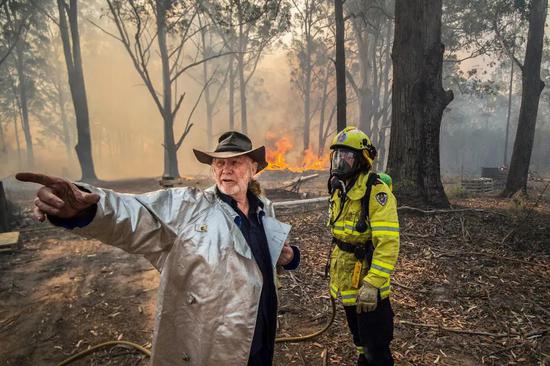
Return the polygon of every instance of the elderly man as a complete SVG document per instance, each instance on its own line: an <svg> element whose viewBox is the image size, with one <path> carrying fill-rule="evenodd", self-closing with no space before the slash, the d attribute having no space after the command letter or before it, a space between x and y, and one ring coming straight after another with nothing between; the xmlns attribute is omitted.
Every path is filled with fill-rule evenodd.
<svg viewBox="0 0 550 366"><path fill-rule="evenodd" d="M299 250L284 244L291 226L275 220L272 204L264 197L259 196L258 185L252 177L267 166L264 146L253 149L250 139L241 133L231 131L221 135L215 152L193 151L200 162L211 165L215 186L205 190L190 187L169 189L138 195L122 194L80 183L76 185L64 179L31 173L21 173L16 176L20 180L42 184L35 200L34 216L41 221L47 219L55 225L62 226L82 235L95 238L129 252L144 255L161 273L151 363L155 366L182 365L272 365L276 327L277 299L274 279L276 263L288 269L295 269L299 262Z"/></svg>

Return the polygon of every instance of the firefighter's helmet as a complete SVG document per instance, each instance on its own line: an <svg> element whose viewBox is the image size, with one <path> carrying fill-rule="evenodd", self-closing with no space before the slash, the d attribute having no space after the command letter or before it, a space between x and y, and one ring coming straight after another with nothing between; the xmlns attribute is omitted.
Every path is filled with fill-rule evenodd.
<svg viewBox="0 0 550 366"><path fill-rule="evenodd" d="M329 149L333 150L331 162L331 173L344 178L352 175L365 168L370 169L376 156L376 150L372 144L368 135L355 127L350 126L336 134Z"/></svg>

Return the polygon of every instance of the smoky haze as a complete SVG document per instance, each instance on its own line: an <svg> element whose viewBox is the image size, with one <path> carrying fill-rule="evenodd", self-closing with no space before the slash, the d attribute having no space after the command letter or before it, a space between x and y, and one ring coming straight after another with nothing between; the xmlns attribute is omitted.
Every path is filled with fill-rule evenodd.
<svg viewBox="0 0 550 366"><path fill-rule="evenodd" d="M88 18L115 35L116 29L110 20L96 12L96 16L88 14L80 18L82 57L89 109L94 161L98 177L107 180L141 177L160 177L163 173L163 120L155 104L122 44L88 22ZM483 81L494 80L497 88L493 95L462 94L455 84L449 83L446 87L455 91L455 99L444 112L441 135L441 170L443 175L479 175L481 166L498 166L503 164L504 138L506 122L508 65L490 65L492 55L466 61L460 68L463 75L473 68L483 71ZM286 161L298 164L302 156L304 131L303 102L292 83L292 66L289 62L288 49L295 34L289 31L280 36L282 43L266 49L249 84L247 94L249 127L248 132L256 146L268 143L266 136L276 134L289 138L293 144ZM31 167L25 164L25 140L18 120L19 155L12 119L3 121L6 152L0 155L0 178L29 169L76 179L80 177L80 167L73 148L68 158L62 139L52 137L51 127L40 119L50 119L52 124L60 124L58 115L42 116L31 108L30 123L34 144L35 166ZM178 152L180 174L184 176L209 174L209 168L196 161L191 148L208 149L205 104L201 99L191 120L194 125ZM541 98L538 128L533 151L532 167L546 173L550 168L547 157L550 153L549 93L546 87ZM198 65L178 80L177 90L186 94L183 104L176 117L174 128L176 141L181 134L202 87L195 79L201 79L202 68ZM214 117L214 142L221 133L229 129L227 93L221 94ZM508 160L512 150L519 108L521 78L516 72L508 147ZM150 58L150 71L157 91L161 90L161 64L155 48ZM349 91L348 98L348 125L357 125L360 116L357 98ZM319 111L312 118L310 132L312 149L316 152L318 143ZM72 137L72 146L76 144L76 131L72 106L69 101L69 125ZM60 46L56 53L47 56L57 59L64 79L67 73ZM235 128L240 130L238 92L235 96ZM192 63L193 43L188 44L185 63ZM358 60L352 59L349 72L357 76ZM226 66L228 57L224 56L213 62ZM389 141L389 127L386 134L386 152ZM58 34L53 37L53 42L60 42ZM328 118L332 105L328 105L326 113ZM296 32L298 23L290 27ZM349 48L357 47L351 41ZM317 84L314 93L321 88ZM70 100L68 88L66 98ZM325 149L331 137L330 133Z"/></svg>
<svg viewBox="0 0 550 366"><path fill-rule="evenodd" d="M120 42L94 29L88 29L82 36L83 65L89 106L94 161L99 178L107 180L140 177L154 177L162 175L163 163L163 130L162 119L151 97ZM249 134L255 145L265 144L265 131L270 130L293 135L299 132L301 119L296 117L297 105L291 91L289 69L285 53L280 50L268 50L258 65L248 94L249 124ZM73 179L80 178L80 170L74 149L71 153L71 159L67 158L63 144L60 139L46 138L44 128L37 118L31 114L31 129L35 146L36 170L51 174L66 175ZM201 99L191 120L194 125L178 152L180 172L184 176L209 173L208 167L197 162L192 152L192 148L208 150L204 103ZM201 91L201 86L190 77L182 77L178 82L178 91L187 93L182 106L176 118L174 131L177 139L181 135L189 114ZM12 175L20 169L13 126L9 124L5 132L9 147L7 159L0 164L0 176ZM214 117L215 143L220 134L229 128L226 97L222 95ZM160 62L153 56L150 62L150 68L157 90L161 90L160 75ZM190 73L198 78L202 69L196 66ZM71 122L73 141L77 138L73 121ZM24 149L24 140L19 129L20 148ZM88 23L81 21L81 27L93 27ZM101 25L114 32L104 21ZM63 56L59 53L58 58L63 62ZM23 150L21 160L25 160ZM239 127L237 112L236 121Z"/></svg>

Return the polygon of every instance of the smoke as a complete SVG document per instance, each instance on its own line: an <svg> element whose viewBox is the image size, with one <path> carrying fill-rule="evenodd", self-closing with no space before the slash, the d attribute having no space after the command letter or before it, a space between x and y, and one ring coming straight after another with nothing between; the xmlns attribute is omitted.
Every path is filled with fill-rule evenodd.
<svg viewBox="0 0 550 366"><path fill-rule="evenodd" d="M135 69L122 44L116 40L99 31L93 31L89 23L82 21L80 26L86 28L81 35L83 64L88 100L95 168L99 178L107 180L137 177L154 177L162 175L164 162L163 131L163 121L154 101ZM299 132L301 119L296 117L297 102L290 89L290 73L284 50L268 50L260 62L254 75L249 84L247 95L249 134L256 146L264 144L266 131L272 126L286 132ZM0 177L12 175L18 171L30 169L50 174L67 176L72 179L80 178L80 169L73 148L69 157L61 140L52 137L45 132L37 116L31 114L31 128L35 145L35 165L30 167L25 161L24 141L19 124L19 138L22 148L22 158L18 160L13 127L5 130L8 148L5 154L0 151ZM192 152L192 148L207 150L206 111L202 99L191 119L193 126L178 152L180 175L209 175L209 168L197 162ZM190 70L191 75L180 79L177 88L179 93L185 93L184 101L174 123L174 129L176 141L182 133L190 112L202 89L195 79L200 79L202 70L200 66ZM229 129L227 95L221 95L214 118L214 146L220 134ZM161 91L160 64L157 54L153 51L150 63L150 69L157 91ZM235 119L237 129L240 125L239 96L237 91L235 96L236 114ZM75 120L70 120L71 130L76 142ZM104 24L109 29L105 19Z"/></svg>

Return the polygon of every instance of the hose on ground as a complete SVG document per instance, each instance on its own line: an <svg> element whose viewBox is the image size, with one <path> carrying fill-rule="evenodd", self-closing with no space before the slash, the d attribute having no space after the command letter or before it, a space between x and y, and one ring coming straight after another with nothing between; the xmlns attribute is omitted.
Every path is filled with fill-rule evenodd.
<svg viewBox="0 0 550 366"><path fill-rule="evenodd" d="M110 341L99 344L88 349L84 351L78 353L61 362L56 366L65 366L90 354L98 351L102 349L112 347L118 345L122 345L136 349L145 355L149 357L151 356L151 352L147 349L135 343L127 341L121 341Z"/></svg>
<svg viewBox="0 0 550 366"><path fill-rule="evenodd" d="M135 343L121 340L122 341L110 341L99 344L76 354L61 362L56 366L65 366L86 356L102 349L120 345L122 345L133 348L139 351L143 354L149 357L151 356L151 352L147 349ZM335 319L336 311L336 300L331 296L331 302L332 312L329 320L324 327L317 331L303 336L283 337L277 337L275 341L277 343L289 343L306 341L314 338L322 334L329 329Z"/></svg>
<svg viewBox="0 0 550 366"><path fill-rule="evenodd" d="M332 310L331 317L324 327L317 331L313 333L306 335L302 336L286 337L280 337L276 338L276 343L282 343L299 342L309 340L316 337L320 335L329 329L333 322L335 318L336 312L336 302L334 298L330 295Z"/></svg>

